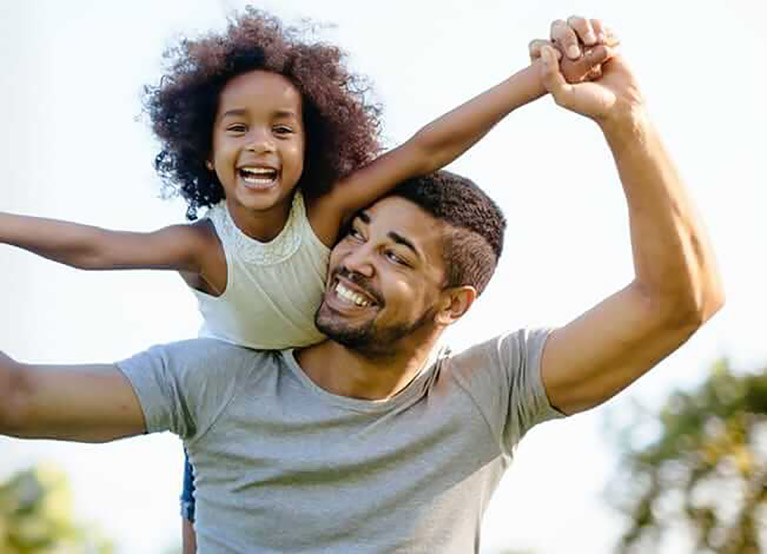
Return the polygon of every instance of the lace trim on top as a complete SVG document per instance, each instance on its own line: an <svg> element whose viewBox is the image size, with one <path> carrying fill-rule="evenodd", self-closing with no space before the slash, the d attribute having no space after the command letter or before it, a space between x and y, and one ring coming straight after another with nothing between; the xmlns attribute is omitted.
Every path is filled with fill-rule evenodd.
<svg viewBox="0 0 767 554"><path fill-rule="evenodd" d="M225 200L210 209L207 215L214 224L222 242L225 246L225 250L229 250L237 258L247 263L259 265L272 265L280 263L294 254L301 244L301 225L305 218L304 202L300 193L296 191L294 195L290 213L284 227L277 237L270 241L265 243L248 236L239 229L233 220L226 205Z"/></svg>

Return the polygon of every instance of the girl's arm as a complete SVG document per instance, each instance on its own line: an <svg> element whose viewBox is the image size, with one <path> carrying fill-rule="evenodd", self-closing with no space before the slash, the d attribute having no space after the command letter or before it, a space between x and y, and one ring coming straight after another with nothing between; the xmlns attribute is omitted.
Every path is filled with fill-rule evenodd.
<svg viewBox="0 0 767 554"><path fill-rule="evenodd" d="M207 223L172 226L148 233L114 231L86 225L50 219L4 213L0 212L0 242L21 248L57 262L77 268L91 270L136 269L168 269L189 272L200 272L204 253L213 233L206 229Z"/></svg>
<svg viewBox="0 0 767 554"><path fill-rule="evenodd" d="M316 200L310 207L309 216L313 229L320 239L327 244L333 243L342 224L357 211L366 206L405 180L432 172L450 163L477 142L499 121L515 109L540 97L546 92L540 80L540 72L536 62L497 85L428 124L402 145L382 155L369 164L354 172L336 184L328 194ZM573 77L578 72L582 78L592 69L608 59L613 54L607 46L601 45L591 50L589 55L575 61L564 60L563 64L570 64L567 73Z"/></svg>

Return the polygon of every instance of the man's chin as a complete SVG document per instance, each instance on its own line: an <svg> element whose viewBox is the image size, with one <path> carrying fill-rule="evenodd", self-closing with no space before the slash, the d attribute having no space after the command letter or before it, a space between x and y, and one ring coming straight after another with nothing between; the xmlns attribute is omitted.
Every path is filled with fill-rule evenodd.
<svg viewBox="0 0 767 554"><path fill-rule="evenodd" d="M373 342L374 335L372 321L361 325L351 325L337 316L333 315L327 307L323 306L317 313L315 320L316 328L330 339L350 349L357 349L364 348Z"/></svg>

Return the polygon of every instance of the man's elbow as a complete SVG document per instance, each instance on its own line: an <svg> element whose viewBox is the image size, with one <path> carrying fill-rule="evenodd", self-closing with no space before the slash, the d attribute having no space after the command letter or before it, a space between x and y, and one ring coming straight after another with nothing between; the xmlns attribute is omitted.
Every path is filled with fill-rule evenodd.
<svg viewBox="0 0 767 554"><path fill-rule="evenodd" d="M683 295L668 303L668 307L666 311L666 321L671 326L683 329L690 335L694 333L724 306L725 296L723 288L718 283L694 294Z"/></svg>

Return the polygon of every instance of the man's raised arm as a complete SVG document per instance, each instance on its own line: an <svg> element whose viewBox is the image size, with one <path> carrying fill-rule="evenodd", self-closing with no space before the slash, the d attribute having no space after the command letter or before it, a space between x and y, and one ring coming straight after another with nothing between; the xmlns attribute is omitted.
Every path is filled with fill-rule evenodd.
<svg viewBox="0 0 767 554"><path fill-rule="evenodd" d="M552 333L544 350L541 371L550 403L567 414L581 411L601 403L624 388L685 342L693 332L722 306L724 298L719 276L707 236L678 174L647 114L634 77L621 56L617 55L602 66L603 75L597 81L573 85L567 84L561 74L552 47L543 47L543 82L559 105L596 121L603 132L614 157L628 204L635 277L632 282L575 320ZM576 39L569 26L559 22L552 29L555 41L560 47Z"/></svg>
<svg viewBox="0 0 767 554"><path fill-rule="evenodd" d="M114 365L49 366L22 364L0 352L0 434L26 438L44 438L88 442L101 442L144 433L145 427L143 412L129 382Z"/></svg>

